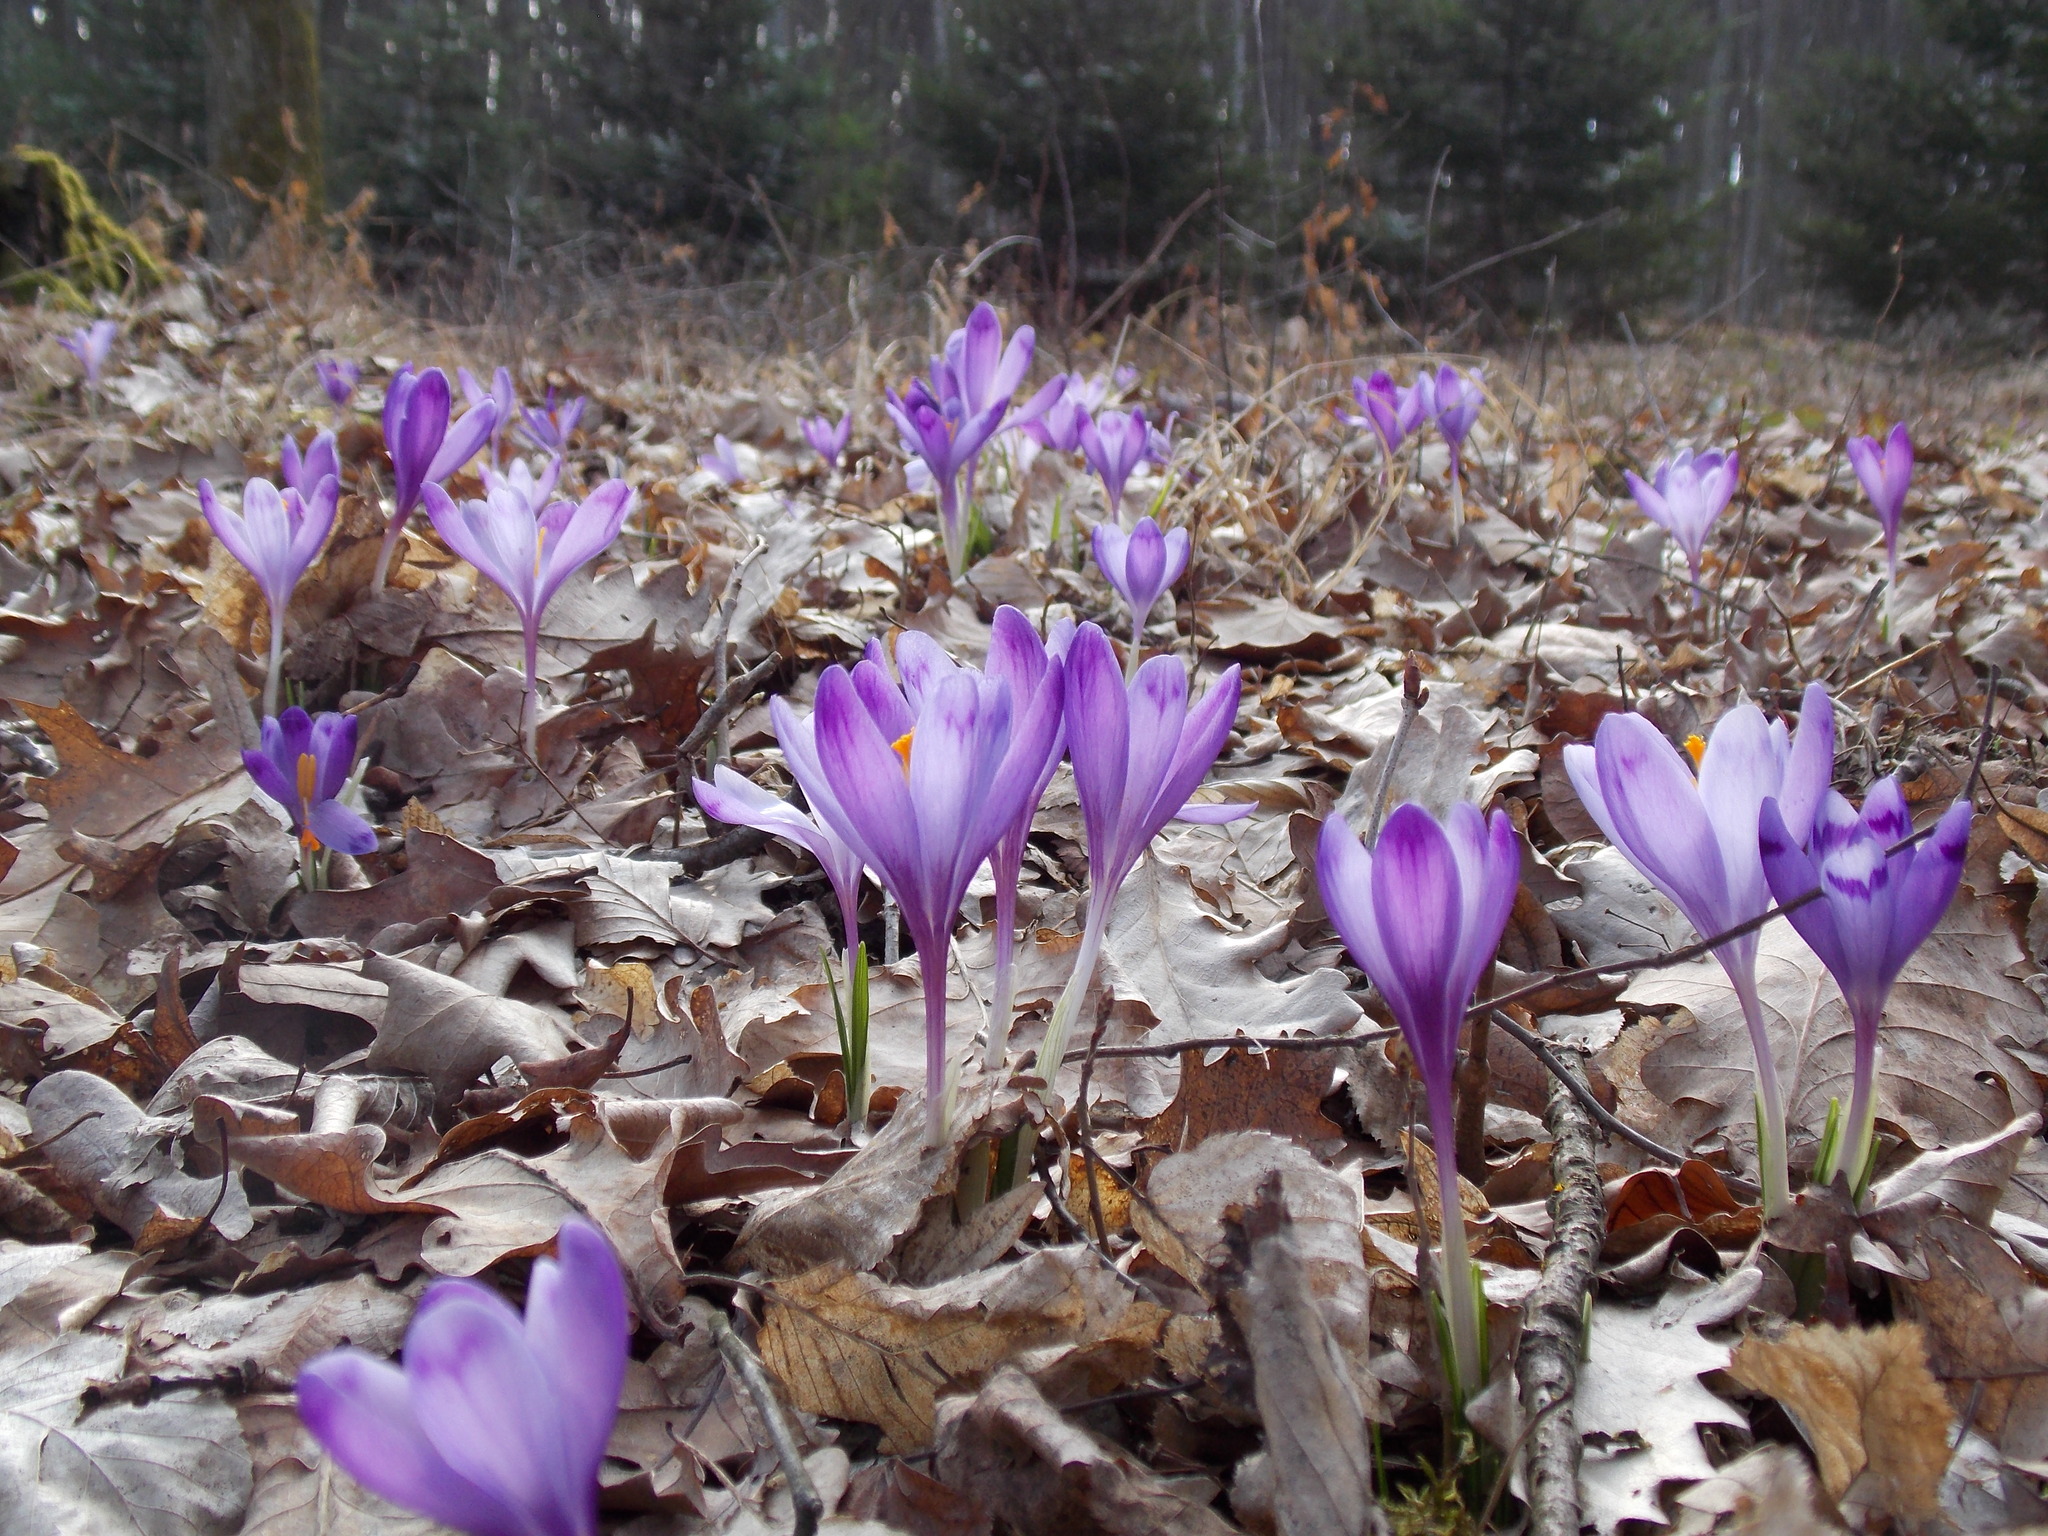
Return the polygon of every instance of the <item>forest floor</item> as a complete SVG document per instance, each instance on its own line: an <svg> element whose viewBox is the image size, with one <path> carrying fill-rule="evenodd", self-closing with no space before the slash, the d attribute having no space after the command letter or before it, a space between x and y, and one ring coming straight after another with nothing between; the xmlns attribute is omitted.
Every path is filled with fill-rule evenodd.
<svg viewBox="0 0 2048 1536"><path fill-rule="evenodd" d="M1437 439L1393 462L1332 416L1353 371L1414 365L1293 334L1214 353L1214 313L1043 351L1037 373L1136 366L1126 401L1177 416L1173 461L1131 491L1194 538L1190 574L1144 636L1205 686L1243 666L1237 724L1204 794L1258 805L1231 825L1172 823L1121 891L1084 1021L1043 1102L1027 1061L1073 960L1088 866L1071 777L1053 780L1027 853L1012 1072L966 1077L949 1146L922 1145L923 1010L913 961L873 970L877 1126L851 1137L825 956L837 924L823 876L784 844L705 824L676 775L678 747L783 786L766 697L809 701L821 671L904 629L978 660L996 605L1129 627L1078 532L1104 512L1098 483L1055 452L984 476L996 550L952 582L881 406L972 301L942 282L879 318L759 319L760 351L693 340L686 325L429 328L334 277L285 283L255 267L202 274L134 304L96 392L56 344L76 318L17 309L0 323L0 1229L0 1523L19 1531L378 1533L426 1530L327 1467L290 1406L297 1368L341 1340L396 1355L420 1291L439 1275L483 1275L512 1295L570 1213L598 1222L626 1265L640 1331L603 1477L607 1530L785 1532L807 1483L837 1530L979 1533L1557 1530L1533 1450L1568 1419L1584 1523L1606 1532L1996 1531L2048 1521L2048 1154L2038 1117L2048 1070L2048 802L2036 803L2048 702L2047 372L1933 367L1902 350L1704 328L1633 349L1536 342L1493 360L1459 499ZM1860 1207L1821 1189L1768 1225L1757 1206L1748 1040L1716 962L1651 965L1692 931L1601 837L1563 772L1562 747L1632 706L1680 740L1743 699L1790 711L1813 679L1837 700L1837 784L1854 796L1889 771L1929 818L1966 790L1979 806L1961 894L1892 994L1880 1088L1878 1182ZM1320 821L1400 800L1504 807L1522 836L1524 881L1492 988L1558 976L1470 1042L1462 1218L1484 1274L1495 1382L1452 1436L1423 1280L1437 1209L1405 1054L1321 909L1309 863ZM627 532L557 597L541 632L538 754L519 743L519 623L418 518L388 590L369 586L389 479L373 403L405 359L590 397L568 474L637 485ZM335 536L293 600L285 674L301 703L357 715L380 848L301 891L292 833L243 771L268 631L262 599L200 518L196 482L274 473L281 439L328 422L313 359L363 363ZM1850 1070L1850 1024L1834 984L1783 919L1762 931L1760 981L1802 1170ZM1677 550L1635 510L1621 476L1680 444L1740 449L1744 480L1692 588ZM1901 418L1920 446L1896 595L1842 442ZM1530 1419L1524 1309L1563 1289L1586 1323L1565 1409ZM949 1007L956 1055L982 1026L993 944L986 911L962 928ZM1035 1115L1039 1166L1007 1195L968 1198L962 1165ZM711 1340L716 1311L752 1343L794 1425L794 1455ZM822 470L798 419L854 412L847 472ZM1531 1034L1635 1140L1594 1121L1525 1039ZM740 484L698 469L718 433L740 446ZM1557 1216L1575 1192L1597 1215L1576 1255ZM1396 752L1410 657L1428 694ZM871 890L862 933L879 953L886 924Z"/></svg>

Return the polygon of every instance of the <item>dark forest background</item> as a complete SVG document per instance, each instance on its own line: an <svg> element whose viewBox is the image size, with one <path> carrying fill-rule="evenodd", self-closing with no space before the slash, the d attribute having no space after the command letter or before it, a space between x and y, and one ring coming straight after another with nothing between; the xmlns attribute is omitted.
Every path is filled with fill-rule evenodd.
<svg viewBox="0 0 2048 1536"><path fill-rule="evenodd" d="M675 269L681 280L718 282L852 252L996 246L989 262L1076 320L1107 300L1216 289L1351 326L1386 313L1411 328L1455 319L1510 332L1540 315L1716 317L1782 325L1857 325L1922 308L2033 312L2048 270L2048 0L205 0L202 0L6 0L0 15L0 108L14 137L70 156L118 213L153 216L217 260L248 234L263 198L288 198L296 181L314 213L350 208L386 279L400 289L574 261L587 271Z"/></svg>

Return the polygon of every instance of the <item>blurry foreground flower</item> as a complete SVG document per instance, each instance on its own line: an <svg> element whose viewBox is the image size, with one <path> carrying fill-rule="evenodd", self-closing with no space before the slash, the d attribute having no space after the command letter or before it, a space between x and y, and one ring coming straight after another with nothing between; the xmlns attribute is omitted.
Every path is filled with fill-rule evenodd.
<svg viewBox="0 0 2048 1536"><path fill-rule="evenodd" d="M1120 888L1157 833L1173 818L1219 824L1251 814L1251 804L1191 805L1189 798L1220 754L1236 716L1240 695L1238 666L1226 668L1195 707L1188 706L1186 677L1180 662L1169 655L1150 658L1127 683L1106 633L1092 623L1080 626L1066 656L1066 736L1086 837L1089 868L1087 911L1074 971L1054 1010L1039 1052L1039 1072L1049 1085L1056 1079L1069 1035L1088 991Z"/></svg>
<svg viewBox="0 0 2048 1536"><path fill-rule="evenodd" d="M1888 775L1871 788L1860 815L1842 795L1829 788L1811 822L1810 836L1798 839L1774 797L1762 801L1759 828L1762 867L1776 901L1786 905L1818 889L1821 895L1786 916L1836 980L1853 1023L1854 1053L1851 1100L1844 1120L1839 1101L1833 1101L1813 1178L1823 1185L1842 1169L1859 1197L1869 1181L1875 1148L1873 1135L1880 1026L1888 995L1902 967L1938 924L1957 891L1968 843L1973 810L1965 799L1950 805L1928 842L1887 855L1885 850L1911 834L1911 816L1897 779Z"/></svg>
<svg viewBox="0 0 2048 1536"><path fill-rule="evenodd" d="M339 414L348 410L361 376L360 365L349 359L322 359L315 362L315 372L323 391Z"/></svg>
<svg viewBox="0 0 2048 1536"><path fill-rule="evenodd" d="M384 437L394 476L393 509L378 557L373 586L380 590L386 581L391 560L413 511L419 506L426 486L440 483L471 460L498 426L496 405L488 400L474 407L450 425L451 396L447 376L437 367L418 375L408 364L388 384L383 414Z"/></svg>
<svg viewBox="0 0 2048 1536"><path fill-rule="evenodd" d="M1034 698L1014 699L1009 683L951 663L928 638L911 631L899 643L900 683L873 657L822 674L812 715L800 718L780 696L771 700L771 716L790 768L820 820L848 844L896 900L917 951L925 1002L927 1139L940 1146L949 1132L951 1087L947 1064L946 985L951 935L967 886L1039 783L1046 747L1058 730L1063 697L1058 665Z"/></svg>
<svg viewBox="0 0 2048 1536"><path fill-rule="evenodd" d="M1450 1384L1460 1405L1485 1384L1488 1367L1478 1271L1469 1258L1463 1225L1455 1151L1455 1078L1457 1049L1467 1004L1491 966L1520 884L1520 854L1512 823L1504 811L1485 818L1469 803L1454 804L1441 825L1418 805L1404 802L1390 814L1375 849L1367 850L1338 814L1324 821L1315 868L1321 897L1341 938L1392 1012L1421 1078L1438 1173L1442 1260L1439 1266Z"/></svg>
<svg viewBox="0 0 2048 1536"><path fill-rule="evenodd" d="M1144 627L1160 596L1176 582L1189 564L1189 532L1182 527L1163 532L1150 515L1140 518L1134 529L1127 535L1112 521L1099 522L1093 531L1093 548L1097 563L1131 610L1133 626L1126 675L1135 673L1139 661Z"/></svg>
<svg viewBox="0 0 2048 1536"><path fill-rule="evenodd" d="M1706 539L1740 481L1737 455L1712 452L1695 456L1690 449L1682 449L1657 465L1653 484L1629 470L1624 477L1644 514L1667 531L1686 555L1690 572L1693 607L1700 606L1701 561Z"/></svg>
<svg viewBox="0 0 2048 1536"><path fill-rule="evenodd" d="M353 771L358 723L353 715L326 712L314 717L295 705L278 717L266 718L261 725L260 748L242 752L244 766L259 789L284 809L299 840L302 883L309 891L324 883L326 850L336 849L353 857L368 853L376 847L376 833L361 815L339 801Z"/></svg>
<svg viewBox="0 0 2048 1536"><path fill-rule="evenodd" d="M320 553L333 523L338 502L339 482L331 472L322 478L309 495L289 487L281 493L267 479L246 481L239 513L222 504L208 480L201 480L198 491L204 517L223 546L247 569L264 596L269 613L269 660L264 696L264 715L273 717L277 712L285 616L298 581Z"/></svg>
<svg viewBox="0 0 2048 1536"><path fill-rule="evenodd" d="M1130 476L1151 455L1151 432L1142 409L1135 407L1128 413L1106 412L1094 419L1083 419L1079 429L1080 441L1089 465L1103 481L1109 519L1121 525L1121 509L1125 487Z"/></svg>
<svg viewBox="0 0 2048 1536"><path fill-rule="evenodd" d="M498 1292L473 1279L440 1280L425 1292L407 1330L402 1367L353 1348L330 1351L305 1364L297 1378L298 1409L304 1424L344 1471L380 1497L472 1536L596 1536L598 1476L625 1377L630 1320L620 1268L600 1230L578 1217L560 1228L556 1257L536 1260L529 1278L523 1319Z"/></svg>
<svg viewBox="0 0 2048 1536"><path fill-rule="evenodd" d="M1579 798L1617 850L1680 910L1703 940L1763 915L1772 903L1758 848L1759 807L1774 798L1793 842L1804 846L1833 771L1835 737L1832 706L1825 688L1813 683L1805 691L1796 739L1753 704L1740 705L1719 718L1707 743L1689 742L1698 771L1650 721L1634 713L1609 714L1600 722L1593 745L1567 745L1564 764ZM1755 1058L1759 1163L1765 1214L1770 1217L1789 1207L1785 1107L1756 982L1758 935L1752 932L1722 944L1714 951L1741 1003Z"/></svg>
<svg viewBox="0 0 2048 1536"><path fill-rule="evenodd" d="M802 430L808 444L829 469L837 469L849 443L852 423L850 413L842 416L836 424L824 416L805 418L802 423Z"/></svg>
<svg viewBox="0 0 2048 1536"><path fill-rule="evenodd" d="M84 384L96 387L118 331L117 323L110 319L100 319L66 337L59 338L59 344L73 355L82 370Z"/></svg>
<svg viewBox="0 0 2048 1536"><path fill-rule="evenodd" d="M496 476L487 500L456 503L438 484L427 487L428 513L443 542L501 589L520 617L524 644L525 687L521 726L525 750L538 761L536 734L538 713L537 650L539 624L552 598L571 574L605 550L616 538L631 508L632 490L625 480L607 480L580 503L556 502L543 506Z"/></svg>
<svg viewBox="0 0 2048 1536"><path fill-rule="evenodd" d="M715 434L713 452L700 455L700 467L728 487L743 482L745 477L738 460L736 447L724 434Z"/></svg>

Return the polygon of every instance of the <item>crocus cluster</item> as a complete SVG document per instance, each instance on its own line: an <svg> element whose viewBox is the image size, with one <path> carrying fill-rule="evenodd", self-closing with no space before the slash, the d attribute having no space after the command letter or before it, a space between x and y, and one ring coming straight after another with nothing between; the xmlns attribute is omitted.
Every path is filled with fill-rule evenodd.
<svg viewBox="0 0 2048 1536"><path fill-rule="evenodd" d="M353 715L326 712L315 717L295 706L262 722L259 748L243 751L244 766L259 789L284 810L300 843L302 884L312 890L324 872L324 852L334 848L353 857L373 851L376 841L374 830L360 814L340 801L351 777L356 754L357 720Z"/></svg>
<svg viewBox="0 0 2048 1536"><path fill-rule="evenodd" d="M437 367L418 374L408 364L389 382L383 414L383 430L394 478L393 509L379 554L374 582L380 590L411 514L420 506L427 486L436 485L471 461L499 424L497 405L491 399L481 402L450 424L451 395L447 376Z"/></svg>
<svg viewBox="0 0 2048 1536"><path fill-rule="evenodd" d="M630 510L633 490L624 480L607 480L579 503L550 500L558 464L539 483L516 472L510 479L492 475L486 482L486 499L456 502L437 484L428 485L425 495L429 515L444 544L499 587L512 604L522 625L525 672L521 730L527 752L537 760L538 681L537 658L539 625L548 605L567 578L602 552L616 538Z"/></svg>
<svg viewBox="0 0 2048 1536"><path fill-rule="evenodd" d="M72 354L79 364L85 384L89 387L97 386L112 345L118 334L117 323L110 319L100 319L66 337L59 338L59 344Z"/></svg>
<svg viewBox="0 0 2048 1536"><path fill-rule="evenodd" d="M299 1413L308 1430L346 1473L375 1494L445 1526L477 1536L596 1536L598 1477L625 1377L631 1320L621 1270L600 1230L579 1217L560 1228L555 1255L532 1265L523 1317L493 1288L469 1279L438 1280L423 1296L407 1330L402 1367L354 1348L331 1351L306 1363L296 1381Z"/></svg>
<svg viewBox="0 0 2048 1536"><path fill-rule="evenodd" d="M1368 378L1353 377L1351 391L1358 412L1336 411L1338 419L1355 428L1371 429L1382 445L1383 477L1390 476L1394 456L1408 437L1426 424L1434 425L1449 448L1451 483L1456 506L1462 511L1462 468L1464 444L1484 405L1484 371L1478 367L1465 374L1447 363L1434 369L1424 368L1409 387L1398 386L1386 370L1377 370Z"/></svg>
<svg viewBox="0 0 2048 1536"><path fill-rule="evenodd" d="M942 355L932 360L932 381L914 380L902 396L888 390L886 404L907 452L923 462L938 496L942 536L949 566L956 576L964 574L976 466L984 449L999 432L1023 427L1043 416L1065 389L1065 376L1057 376L1019 408L1011 404L1032 362L1036 338L1030 326L1019 327L1005 345L1000 320L991 305L977 304L966 325L949 337Z"/></svg>
<svg viewBox="0 0 2048 1536"><path fill-rule="evenodd" d="M1706 539L1741 481L1737 454L1710 452L1696 455L1686 447L1657 464L1651 483L1630 470L1624 478L1643 513L1666 530L1685 554L1690 574L1693 606L1699 607L1701 562Z"/></svg>
<svg viewBox="0 0 2048 1536"><path fill-rule="evenodd" d="M245 484L239 513L225 505L208 479L200 481L199 496L203 515L217 538L250 573L264 597L269 613L269 654L263 705L266 717L277 713L286 611L298 581L319 554L332 527L339 496L338 464L332 434L323 432L303 458L292 441L286 441L282 476L288 483L282 492L267 479L253 478Z"/></svg>
<svg viewBox="0 0 2048 1536"><path fill-rule="evenodd" d="M1703 938L1760 918L1771 904L1758 842L1760 809L1773 799L1794 842L1805 845L1832 773L1835 740L1831 701L1817 683L1806 689L1796 736L1752 704L1739 705L1718 719L1706 743L1693 742L1691 761L1644 717L1628 712L1604 717L1591 744L1566 746L1564 764L1578 796L1614 846L1675 905ZM1785 1105L1756 983L1758 935L1754 931L1721 944L1714 952L1738 997L1755 1057L1759 1156L1765 1213L1772 1216L1789 1207Z"/></svg>
<svg viewBox="0 0 2048 1536"><path fill-rule="evenodd" d="M1465 1239L1455 1152L1455 1073L1458 1043L1468 1002L1491 966L1520 884L1519 841L1505 812L1486 817L1468 803L1455 804L1441 824L1416 804L1401 804L1389 816L1376 846L1368 850L1338 815L1326 819L1317 848L1317 882L1326 908L1347 948L1391 1010L1422 1082L1438 1175L1442 1250L1439 1275L1452 1394L1461 1404L1484 1385L1487 1368L1481 1297Z"/></svg>
<svg viewBox="0 0 2048 1536"><path fill-rule="evenodd" d="M1842 795L1829 788L1807 823L1806 836L1774 797L1762 801L1759 824L1761 863L1772 894L1789 908L1788 919L1836 980L1851 1017L1854 1045L1851 1099L1845 1120L1834 1102L1815 1169L1815 1181L1825 1184L1843 1169L1858 1196L1868 1184L1874 1160L1875 1090L1882 1016L1890 990L1904 964L1933 931L1956 893L1967 850L1972 814L1967 800L1949 806L1925 844L1887 852L1911 834L1911 818L1897 778L1888 775L1872 787L1859 814Z"/></svg>

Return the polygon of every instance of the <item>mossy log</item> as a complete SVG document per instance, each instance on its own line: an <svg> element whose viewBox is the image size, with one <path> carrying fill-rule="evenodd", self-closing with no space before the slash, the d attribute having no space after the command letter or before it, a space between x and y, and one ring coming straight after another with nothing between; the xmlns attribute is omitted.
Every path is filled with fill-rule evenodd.
<svg viewBox="0 0 2048 1536"><path fill-rule="evenodd" d="M19 144L0 159L0 294L23 301L44 293L65 306L88 310L93 290L155 286L170 275L163 261L133 232L104 213L78 171L53 152Z"/></svg>

